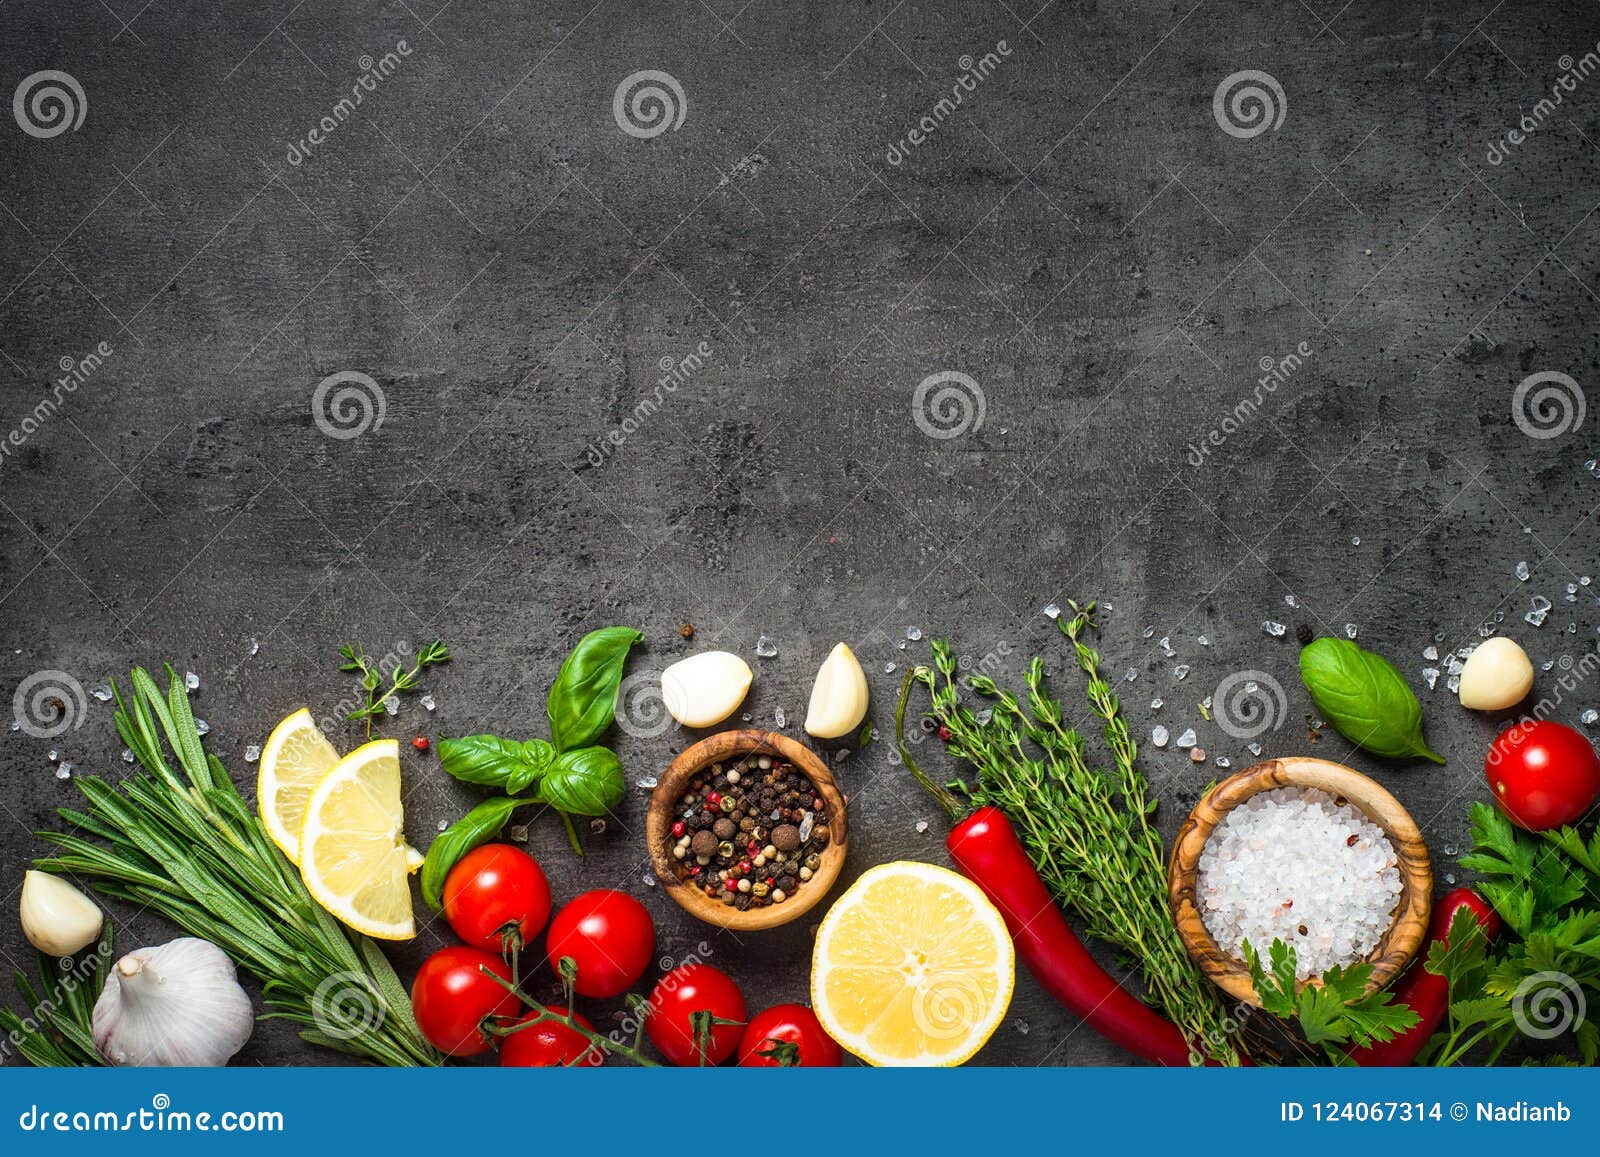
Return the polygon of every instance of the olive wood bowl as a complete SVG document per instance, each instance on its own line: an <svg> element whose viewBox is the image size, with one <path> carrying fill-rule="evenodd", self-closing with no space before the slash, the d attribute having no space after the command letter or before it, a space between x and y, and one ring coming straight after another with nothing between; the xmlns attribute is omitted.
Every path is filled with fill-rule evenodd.
<svg viewBox="0 0 1600 1157"><path fill-rule="evenodd" d="M754 931L776 927L794 920L819 903L837 879L846 858L849 837L846 803L824 761L801 743L777 732L748 729L722 732L703 739L680 754L660 778L649 803L646 820L646 839L655 873L666 893L683 909L707 923L735 931ZM694 776L715 763L728 763L763 754L790 762L806 775L826 804L830 837L813 877L783 902L742 911L706 896L702 889L677 879L670 830L678 815L678 801Z"/></svg>
<svg viewBox="0 0 1600 1157"><path fill-rule="evenodd" d="M1372 779L1341 764L1311 757L1289 757L1255 764L1220 782L1200 800L1179 831L1168 866L1169 899L1181 941L1197 965L1231 997L1258 1007L1260 1003L1245 963L1223 950L1208 933L1196 901L1198 862L1203 846L1226 813L1257 793L1283 787L1318 788L1359 809L1369 820L1384 830L1397 854L1402 889L1393 920L1375 948L1363 959L1374 966L1367 992L1386 987L1407 967L1423 942L1429 922L1432 899L1432 874L1427 848L1413 819L1392 795ZM1296 987L1321 981L1314 977Z"/></svg>

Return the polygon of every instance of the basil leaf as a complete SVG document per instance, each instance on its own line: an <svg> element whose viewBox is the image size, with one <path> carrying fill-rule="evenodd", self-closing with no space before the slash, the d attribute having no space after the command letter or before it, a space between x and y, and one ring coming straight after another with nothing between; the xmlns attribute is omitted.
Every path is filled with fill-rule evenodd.
<svg viewBox="0 0 1600 1157"><path fill-rule="evenodd" d="M538 793L540 800L563 812L592 816L602 816L621 802L625 794L625 783L620 761L612 750L596 746L562 753L554 762L539 785Z"/></svg>
<svg viewBox="0 0 1600 1157"><path fill-rule="evenodd" d="M593 630L581 640L564 662L549 692L547 706L552 738L558 752L564 752L589 747L603 735L613 722L617 693L627 655L632 646L643 638L642 633L632 628L615 626Z"/></svg>
<svg viewBox="0 0 1600 1157"><path fill-rule="evenodd" d="M447 773L461 781L501 789L509 795L519 795L534 785L543 775L554 758L553 746L540 738L522 742L491 735L477 735L438 741L437 748L441 764Z"/></svg>
<svg viewBox="0 0 1600 1157"><path fill-rule="evenodd" d="M1422 757L1441 764L1446 761L1427 746L1422 735L1420 703L1396 668L1386 660L1344 639L1326 637L1317 639L1303 649L1300 656L1301 677L1322 715L1347 739L1374 754L1390 758Z"/></svg>
<svg viewBox="0 0 1600 1157"><path fill-rule="evenodd" d="M436 837L430 846L421 869L420 882L423 897L430 909L440 911L442 888L450 871L462 857L475 848L497 837L516 808L537 802L500 797L487 800L478 805Z"/></svg>

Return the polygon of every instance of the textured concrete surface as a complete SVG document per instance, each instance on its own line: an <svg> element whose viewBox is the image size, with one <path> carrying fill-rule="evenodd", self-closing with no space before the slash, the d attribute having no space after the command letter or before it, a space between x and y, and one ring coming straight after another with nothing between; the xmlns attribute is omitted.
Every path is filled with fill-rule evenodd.
<svg viewBox="0 0 1600 1157"><path fill-rule="evenodd" d="M71 74L87 105L81 125L55 133L29 109L0 123L0 426L13 432L0 462L0 688L59 670L89 689L141 662L195 670L211 748L243 782L255 776L243 752L296 705L325 714L351 692L335 648L358 638L376 653L441 636L458 658L426 683L438 712L409 701L384 733L542 732L544 691L561 656L587 628L622 621L648 633L637 673L712 644L745 653L759 673L747 709L758 723L801 716L815 667L835 640L851 640L868 663L880 726L902 667L927 655L912 626L1015 678L1034 652L1059 671L1068 655L1041 608L1071 596L1109 600L1102 645L1138 733L1195 726L1209 757L1250 758L1196 706L1235 671L1263 671L1284 690L1267 748L1346 757L1400 794L1448 871L1495 725L1422 688L1423 648L1470 646L1488 621L1549 662L1590 647L1600 607L1578 578L1596 565L1591 425L1574 426L1583 387L1595 381L1600 78L1558 82L1600 39L1600 16L1588 5L1256 3L815 3L271 3L240 11L115 1L96 7L13 1L0 12L0 90L47 69ZM577 862L548 815L528 835L559 893L621 885L652 906L664 957L703 948L760 1003L804 998L812 921L743 941L693 925L646 883L641 788ZM1292 629L1342 632L1348 622L1412 678L1445 766L1382 766L1331 736L1310 747ZM14 897L37 830L76 795L48 754L112 779L124 773L109 708L90 697L75 729L53 739L8 733L0 747L2 954L25 962ZM839 765L854 806L852 872L894 857L943 859L940 819L879 742ZM1024 979L984 1063L1125 1063ZM476 798L407 749L408 824L419 844ZM680 121L625 131L612 110L619 85L642 69L670 74ZM1169 832L1217 770L1170 748L1145 753ZM244 1063L328 1063L272 1021L238 1058ZM631 784L658 771L686 736L619 737ZM1231 106L1225 79L1245 69L1268 73L1266 124ZM1516 422L1518 383L1534 373L1567 374L1544 413ZM340 425L313 392L338 373L367 374ZM158 920L116 909L124 946L172 936ZM445 937L433 926L395 954L406 973ZM70 388L53 384L104 342L103 363ZM1570 721L1597 696L1580 687L1556 711ZM1555 604L1541 629L1522 621L1536 594ZM376 70L357 108L336 108ZM1258 383L1305 344L1278 382Z"/></svg>

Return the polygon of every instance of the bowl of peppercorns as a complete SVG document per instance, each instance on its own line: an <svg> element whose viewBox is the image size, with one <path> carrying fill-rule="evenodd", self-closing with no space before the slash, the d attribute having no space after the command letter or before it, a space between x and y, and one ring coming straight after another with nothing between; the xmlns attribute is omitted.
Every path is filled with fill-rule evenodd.
<svg viewBox="0 0 1600 1157"><path fill-rule="evenodd" d="M762 730L736 730L710 736L682 752L658 781L647 812L646 833L654 871L668 894L685 910L710 924L735 930L774 928L800 916L823 898L842 870L848 842L846 804L823 760L804 745L784 735Z"/></svg>

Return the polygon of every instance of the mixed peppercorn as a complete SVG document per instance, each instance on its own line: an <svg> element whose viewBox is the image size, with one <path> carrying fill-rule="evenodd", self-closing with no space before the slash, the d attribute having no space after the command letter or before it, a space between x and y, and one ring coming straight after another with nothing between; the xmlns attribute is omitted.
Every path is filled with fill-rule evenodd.
<svg viewBox="0 0 1600 1157"><path fill-rule="evenodd" d="M671 827L671 850L678 879L701 889L706 896L742 911L784 902L814 877L830 837L826 803L809 778L787 761L766 755L750 755L731 767L716 763L692 779L678 802L679 817Z"/></svg>

